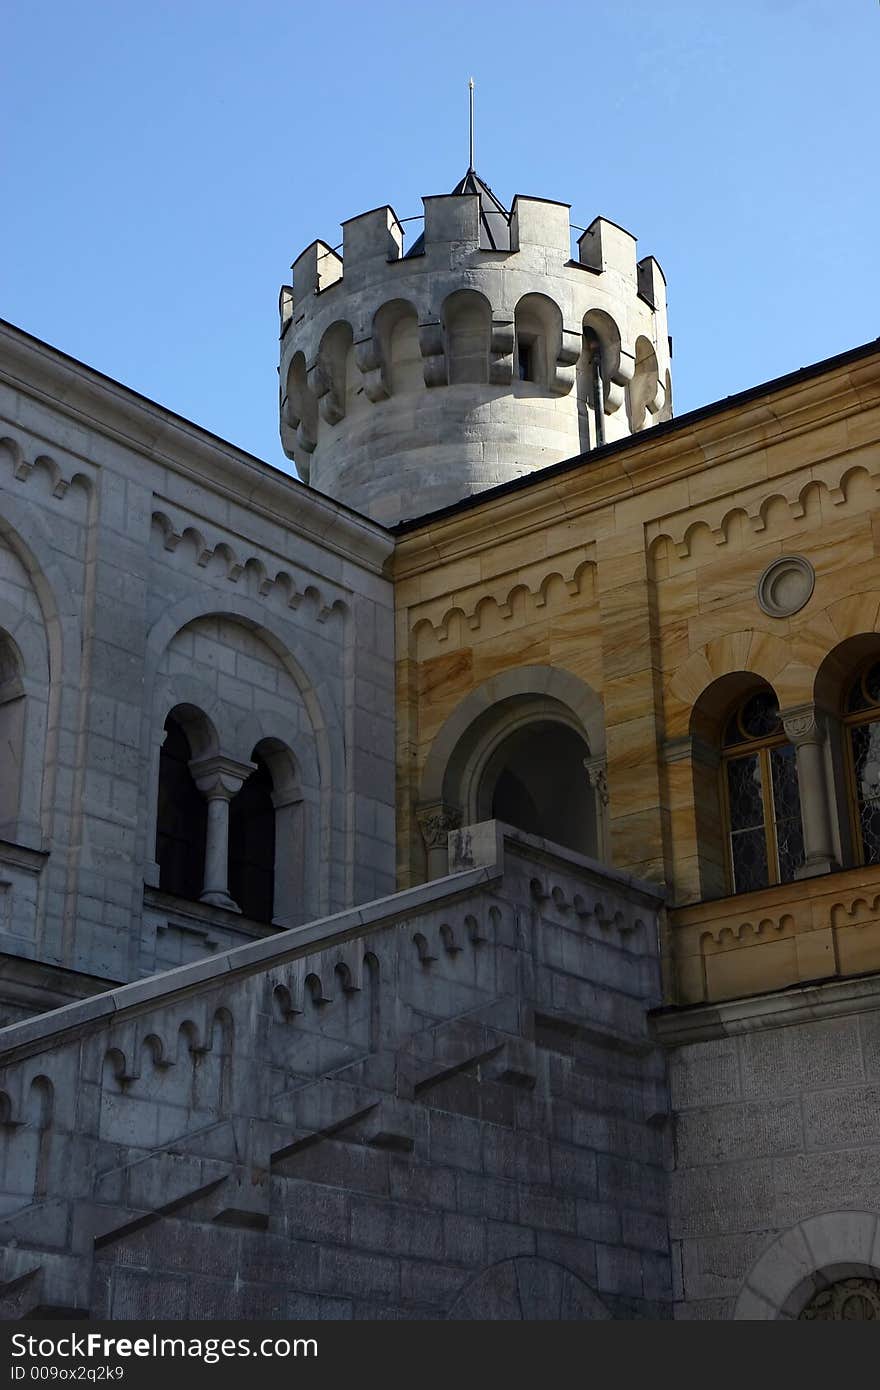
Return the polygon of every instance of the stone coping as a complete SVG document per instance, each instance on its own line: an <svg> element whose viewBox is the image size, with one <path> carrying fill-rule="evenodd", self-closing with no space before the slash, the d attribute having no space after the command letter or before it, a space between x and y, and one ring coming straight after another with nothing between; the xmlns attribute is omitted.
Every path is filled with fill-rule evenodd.
<svg viewBox="0 0 880 1390"><path fill-rule="evenodd" d="M416 911L433 908L500 879L503 870L501 862L436 880L256 941L250 942L159 974L148 976L119 987L0 1029L0 1064L6 1064L25 1051L40 1049L114 1017L190 993L198 987L243 977L371 932L375 928Z"/></svg>
<svg viewBox="0 0 880 1390"><path fill-rule="evenodd" d="M202 986L242 977L367 934L387 922L452 901L503 878L505 854L525 851L543 863L594 881L598 887L612 885L621 895L660 906L666 890L556 844L493 820L466 829L476 859L450 875L267 937L236 946L182 966L132 982L0 1029L0 1065L9 1062L17 1055L44 1047L114 1017L186 994Z"/></svg>
<svg viewBox="0 0 880 1390"><path fill-rule="evenodd" d="M666 904L670 895L665 885L651 882L551 841L496 820L489 820L448 832L450 867L461 872L480 865L502 863L507 844L515 853L518 848L527 849L535 859L577 874L599 886L611 884L624 896L650 902L655 908Z"/></svg>
<svg viewBox="0 0 880 1390"><path fill-rule="evenodd" d="M172 928L183 922L197 924L200 929L228 931L236 932L239 936L262 940L277 936L286 929L277 922L265 923L246 917L232 910L176 896L154 886L144 884L144 905L151 911L165 918Z"/></svg>
<svg viewBox="0 0 880 1390"><path fill-rule="evenodd" d="M683 1007L667 1006L649 1012L649 1023L653 1033L662 1044L671 1047L742 1035L762 1030L824 1020L833 1017L873 1012L880 1009L880 975L873 973L843 980L835 977L816 984L791 986L787 990L712 1004L697 1004Z"/></svg>
<svg viewBox="0 0 880 1390"><path fill-rule="evenodd" d="M728 919L756 920L763 914L788 910L796 904L861 890L867 895L880 895L880 867L863 865L836 870L783 884L776 884L747 893L733 894L670 907L670 921L673 928L700 926L707 922L715 924Z"/></svg>

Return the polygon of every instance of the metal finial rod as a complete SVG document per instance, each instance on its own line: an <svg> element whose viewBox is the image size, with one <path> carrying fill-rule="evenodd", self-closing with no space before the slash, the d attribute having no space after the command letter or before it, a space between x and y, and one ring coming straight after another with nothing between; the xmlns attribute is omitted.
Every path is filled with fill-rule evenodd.
<svg viewBox="0 0 880 1390"><path fill-rule="evenodd" d="M469 171L474 173L474 79L470 76L469 81L469 133L470 137L469 142Z"/></svg>

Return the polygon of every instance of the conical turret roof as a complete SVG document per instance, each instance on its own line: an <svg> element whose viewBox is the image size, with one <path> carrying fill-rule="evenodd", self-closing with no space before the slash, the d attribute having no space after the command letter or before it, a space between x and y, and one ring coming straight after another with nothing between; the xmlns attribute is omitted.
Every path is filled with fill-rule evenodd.
<svg viewBox="0 0 880 1390"><path fill-rule="evenodd" d="M477 195L480 200L480 249L504 251L510 251L510 218L508 212L489 187L479 176L474 169L470 168L451 191L452 196L461 195ZM422 233L406 254L412 256L421 254L424 249L424 237Z"/></svg>
<svg viewBox="0 0 880 1390"><path fill-rule="evenodd" d="M476 194L480 200L480 245L481 249L510 251L510 231L509 214L488 185L479 176L474 169L470 168L452 191L452 195Z"/></svg>

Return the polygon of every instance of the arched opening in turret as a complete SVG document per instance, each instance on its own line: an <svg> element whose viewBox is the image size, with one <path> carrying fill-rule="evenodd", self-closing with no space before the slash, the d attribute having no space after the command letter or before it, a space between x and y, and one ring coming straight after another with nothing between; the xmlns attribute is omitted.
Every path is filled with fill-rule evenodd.
<svg viewBox="0 0 880 1390"><path fill-rule="evenodd" d="M484 296L476 291L465 289L454 292L446 299L443 307L449 384L472 383L487 383L489 376L489 350L491 331L491 308Z"/></svg>
<svg viewBox="0 0 880 1390"><path fill-rule="evenodd" d="M583 331L583 349L577 371L579 428L581 449L585 452L602 446L605 441L604 418L604 391L602 371L602 346L595 329L586 326Z"/></svg>
<svg viewBox="0 0 880 1390"><path fill-rule="evenodd" d="M390 394L397 395L425 388L419 339L417 310L408 300L396 299L381 306L374 318L373 335L378 341L379 349L384 368L386 385Z"/></svg>
<svg viewBox="0 0 880 1390"><path fill-rule="evenodd" d="M630 429L635 433L656 422L663 403L665 391L659 377L659 367L654 345L644 336L638 336L635 346L635 368L629 391L630 415Z"/></svg>
<svg viewBox="0 0 880 1390"><path fill-rule="evenodd" d="M315 373L316 391L321 417L331 424L336 424L348 413L351 406L356 403L357 392L360 386L360 374L353 360L353 333L349 323L341 321L331 325L322 336L318 354L317 369Z"/></svg>
<svg viewBox="0 0 880 1390"><path fill-rule="evenodd" d="M285 400L282 405L282 415L286 423L295 434L296 460L300 466L303 461L296 455L315 451L317 439L317 401L308 384L305 358L303 352L296 352L292 358L287 376Z"/></svg>
<svg viewBox="0 0 880 1390"><path fill-rule="evenodd" d="M665 400L659 417L662 422L673 418L673 402L671 373L668 368L665 374Z"/></svg>
<svg viewBox="0 0 880 1390"><path fill-rule="evenodd" d="M540 388L542 392L550 389L562 336L562 315L557 305L544 294L530 293L521 298L515 309L515 380Z"/></svg>
<svg viewBox="0 0 880 1390"><path fill-rule="evenodd" d="M577 369L577 389L580 444L584 452L601 446L608 441L606 418L618 409L623 399L622 389L614 380L620 376L621 340L617 324L604 310L594 309L588 311L583 317L583 348Z"/></svg>

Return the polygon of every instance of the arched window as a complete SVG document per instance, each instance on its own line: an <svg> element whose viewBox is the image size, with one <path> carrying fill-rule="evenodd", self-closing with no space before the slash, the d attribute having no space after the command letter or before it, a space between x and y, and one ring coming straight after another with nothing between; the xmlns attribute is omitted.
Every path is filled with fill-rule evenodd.
<svg viewBox="0 0 880 1390"><path fill-rule="evenodd" d="M446 349L448 365L448 380L450 385L475 382L488 382L489 349L491 332L491 309L487 300L480 293L467 289L454 291L444 302L443 315L446 332Z"/></svg>
<svg viewBox="0 0 880 1390"><path fill-rule="evenodd" d="M196 786L189 768L192 752L188 738L182 726L172 715L165 720L166 737L160 752L156 855L160 868L160 889L184 898L198 899L203 889L207 822L207 803Z"/></svg>
<svg viewBox="0 0 880 1390"><path fill-rule="evenodd" d="M0 834L5 838L14 838L19 809L24 733L24 691L19 654L11 638L0 629Z"/></svg>
<svg viewBox="0 0 880 1390"><path fill-rule="evenodd" d="M230 894L245 916L258 921L271 922L274 910L275 853L276 833L272 775L263 759L255 752L252 758L257 767L230 803L228 878Z"/></svg>
<svg viewBox="0 0 880 1390"><path fill-rule="evenodd" d="M735 893L751 891L773 884L791 882L804 861L804 852L795 750L785 739L775 694L770 689L751 694L737 705L724 728L722 766L731 887Z"/></svg>
<svg viewBox="0 0 880 1390"><path fill-rule="evenodd" d="M494 818L582 853L595 856L597 852L597 833L594 795L584 765L590 754L586 742L573 728L553 720L539 719L527 723L504 738L488 758L481 774L477 794L480 819Z"/></svg>
<svg viewBox="0 0 880 1390"><path fill-rule="evenodd" d="M583 401L588 423L586 433L585 448L600 447L604 444L604 390L602 376L602 353L600 340L594 329L587 327L583 329Z"/></svg>
<svg viewBox="0 0 880 1390"><path fill-rule="evenodd" d="M880 661L875 660L861 670L848 692L845 708L846 739L854 842L859 861L866 864L880 863Z"/></svg>
<svg viewBox="0 0 880 1390"><path fill-rule="evenodd" d="M520 382L531 383L544 391L551 388L557 355L562 339L562 317L559 308L546 296L531 292L520 299L515 307L516 377Z"/></svg>

